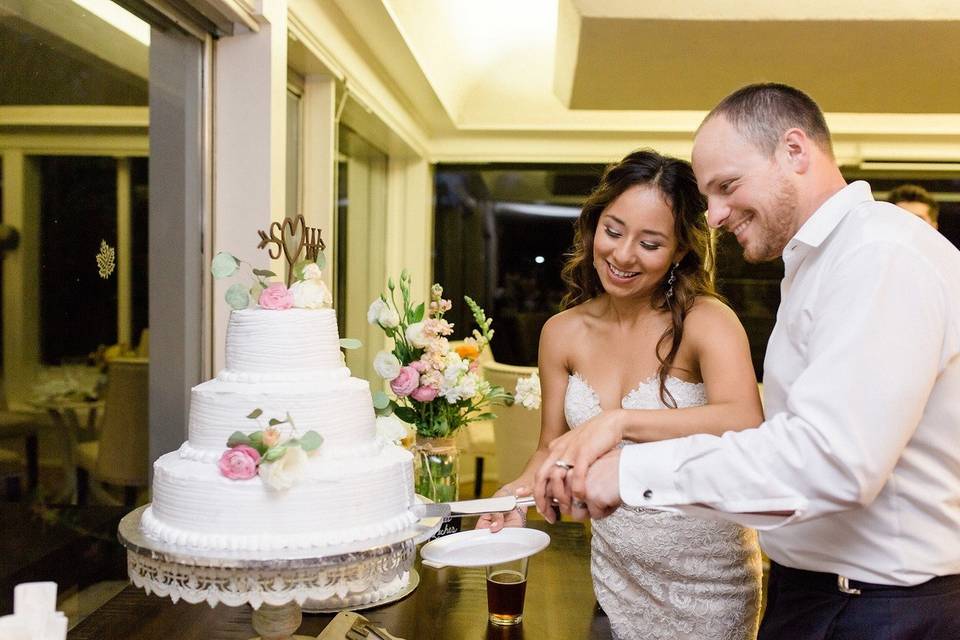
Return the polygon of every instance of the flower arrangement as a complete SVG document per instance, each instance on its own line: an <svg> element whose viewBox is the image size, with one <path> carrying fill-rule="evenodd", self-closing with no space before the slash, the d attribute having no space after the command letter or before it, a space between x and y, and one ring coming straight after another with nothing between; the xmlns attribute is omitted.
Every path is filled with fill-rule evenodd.
<svg viewBox="0 0 960 640"><path fill-rule="evenodd" d="M540 408L541 404L541 390L540 381L537 371L527 377L518 379L514 396L514 402L529 410L535 410Z"/></svg>
<svg viewBox="0 0 960 640"><path fill-rule="evenodd" d="M294 308L316 309L329 308L332 304L332 295L321 277L325 262L321 251L315 261L299 260L292 267L292 282L289 287L283 282L277 280L278 275L269 270L258 269L227 252L220 252L214 257L211 270L214 277L218 279L231 276L238 272L243 264L250 269L253 281L252 285L237 283L230 286L225 295L227 303L235 310L245 309L254 301L260 308L278 310Z"/></svg>
<svg viewBox="0 0 960 640"><path fill-rule="evenodd" d="M259 475L266 486L277 491L289 490L305 473L308 456L316 453L323 441L323 436L312 430L298 436L292 419L288 413L285 420L270 419L267 427L250 433L235 431L227 441L227 448L218 461L219 470L224 477L234 480L247 480ZM258 422L263 412L258 407L246 417ZM286 429L281 425L290 425Z"/></svg>
<svg viewBox="0 0 960 640"><path fill-rule="evenodd" d="M444 438L452 436L462 427L474 421L491 419L496 416L488 411L492 405L512 403L512 396L501 388L484 381L478 373L478 357L488 346L494 333L484 311L469 296L464 298L478 326L460 349L453 349L447 338L453 331L453 325L443 318L444 313L452 308L451 301L443 298L443 288L438 284L433 284L429 306L422 302L415 307L411 300L410 275L404 270L397 284L388 278L388 295L382 295L370 305L367 316L368 322L379 326L394 343L392 350L378 352L374 359L374 369L389 385L396 399L390 399L382 392L375 394L374 403L379 415L395 414L400 420L415 426L418 435L427 438Z"/></svg>

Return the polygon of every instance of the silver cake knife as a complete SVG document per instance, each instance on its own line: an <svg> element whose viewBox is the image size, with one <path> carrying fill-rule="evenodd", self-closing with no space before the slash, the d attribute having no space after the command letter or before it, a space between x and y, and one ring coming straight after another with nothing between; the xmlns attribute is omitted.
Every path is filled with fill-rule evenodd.
<svg viewBox="0 0 960 640"><path fill-rule="evenodd" d="M441 517L445 520L455 517L460 517L509 512L518 507L529 507L534 505L534 499L531 495L518 498L514 496L503 496L499 497L439 503L414 504L410 510L419 518Z"/></svg>

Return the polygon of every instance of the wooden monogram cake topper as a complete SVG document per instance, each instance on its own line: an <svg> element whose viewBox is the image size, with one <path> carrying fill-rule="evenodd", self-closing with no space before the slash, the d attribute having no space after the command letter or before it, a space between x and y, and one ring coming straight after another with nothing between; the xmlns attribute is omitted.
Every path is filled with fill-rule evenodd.
<svg viewBox="0 0 960 640"><path fill-rule="evenodd" d="M288 265L286 277L286 285L290 287L294 274L294 267L300 258L301 254L305 249L304 259L314 263L325 248L320 229L306 226L304 216L300 215L293 219L287 217L281 222L273 222L269 228L269 235L262 230L258 230L260 241L257 249L262 249L269 245L273 245L267 250L272 259L279 259L282 254Z"/></svg>

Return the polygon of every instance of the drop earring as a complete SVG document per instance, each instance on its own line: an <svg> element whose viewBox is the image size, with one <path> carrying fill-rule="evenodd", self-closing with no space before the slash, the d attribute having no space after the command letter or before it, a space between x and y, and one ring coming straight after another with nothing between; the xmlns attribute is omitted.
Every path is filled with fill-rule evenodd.
<svg viewBox="0 0 960 640"><path fill-rule="evenodd" d="M675 272L679 262L673 264L670 273L667 283L669 287L666 296L668 300L672 300L674 294L674 290L673 286L676 280Z"/></svg>

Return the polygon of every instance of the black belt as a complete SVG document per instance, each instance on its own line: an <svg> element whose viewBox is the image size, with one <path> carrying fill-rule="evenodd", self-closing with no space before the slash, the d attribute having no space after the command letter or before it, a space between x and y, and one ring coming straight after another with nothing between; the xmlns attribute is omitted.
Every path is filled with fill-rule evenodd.
<svg viewBox="0 0 960 640"><path fill-rule="evenodd" d="M858 595L870 593L888 596L896 596L898 592L912 597L960 590L960 574L938 576L919 584L911 586L876 584L847 578L842 575L791 568L771 561L771 574L776 573L779 579L811 589L832 592L840 592L852 595Z"/></svg>

